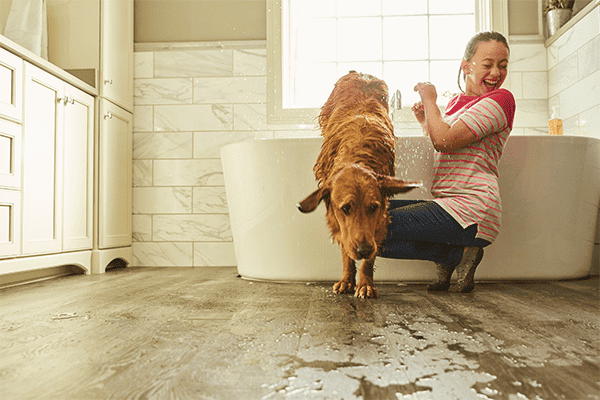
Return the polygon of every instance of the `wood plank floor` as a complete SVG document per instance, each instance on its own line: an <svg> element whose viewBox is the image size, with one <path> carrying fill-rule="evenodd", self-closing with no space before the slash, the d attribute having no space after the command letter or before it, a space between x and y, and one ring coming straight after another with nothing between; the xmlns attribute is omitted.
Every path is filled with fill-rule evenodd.
<svg viewBox="0 0 600 400"><path fill-rule="evenodd" d="M0 396L1 400L48 399L288 399L600 399L600 357L599 282L597 278L570 282L479 283L472 294L428 294L424 285L378 285L380 299L368 300L333 294L329 284L279 284L246 281L238 278L234 268L127 268L93 276L77 275L0 290Z"/></svg>

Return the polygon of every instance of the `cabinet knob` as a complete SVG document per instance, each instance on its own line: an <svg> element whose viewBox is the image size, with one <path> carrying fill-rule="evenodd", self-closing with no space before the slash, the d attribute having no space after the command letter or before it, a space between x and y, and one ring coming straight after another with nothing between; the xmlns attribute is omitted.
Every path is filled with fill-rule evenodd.
<svg viewBox="0 0 600 400"><path fill-rule="evenodd" d="M65 105L69 103L72 104L74 104L75 101L73 97L67 96L65 96L61 98L56 99L59 104L61 101L64 102Z"/></svg>
<svg viewBox="0 0 600 400"><path fill-rule="evenodd" d="M103 81L105 82L103 83L107 84L111 84L113 83L112 79L107 79Z"/></svg>
<svg viewBox="0 0 600 400"><path fill-rule="evenodd" d="M103 118L108 119L112 119L113 116L111 112L109 112L103 116L105 117Z"/></svg>

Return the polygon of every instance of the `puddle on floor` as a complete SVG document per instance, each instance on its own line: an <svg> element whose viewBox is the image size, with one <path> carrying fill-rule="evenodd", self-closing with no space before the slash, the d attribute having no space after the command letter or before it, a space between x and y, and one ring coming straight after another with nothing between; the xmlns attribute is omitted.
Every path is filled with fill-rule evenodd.
<svg viewBox="0 0 600 400"><path fill-rule="evenodd" d="M557 349L534 347L524 343L517 345L513 339L509 343L485 331L483 322L472 319L463 325L475 328L456 330L457 324L445 318L414 312L404 315L392 312L383 317L372 303L348 298L339 300L338 320L332 322L322 319L307 322L301 335L297 355L284 355L278 360L282 373L281 380L263 385L266 392L263 399L388 399L479 399L570 399L562 395L569 386L569 376L577 376L582 368L589 377L589 369L598 370L598 364L573 350L564 352ZM579 388L580 393L598 388L598 382L590 381L587 388Z"/></svg>

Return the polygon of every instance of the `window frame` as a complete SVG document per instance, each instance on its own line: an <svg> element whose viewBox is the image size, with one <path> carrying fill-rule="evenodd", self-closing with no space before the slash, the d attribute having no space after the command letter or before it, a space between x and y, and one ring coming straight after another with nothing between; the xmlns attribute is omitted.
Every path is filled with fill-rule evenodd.
<svg viewBox="0 0 600 400"><path fill-rule="evenodd" d="M266 114L268 124L291 125L313 124L319 112L319 108L283 108L283 38L281 34L283 8L282 3L288 0L266 0L267 14L267 100ZM476 24L476 31L495 30L501 33L508 38L508 13L507 0L475 0L476 4L475 14ZM406 104L402 114L406 114L406 109L411 107Z"/></svg>

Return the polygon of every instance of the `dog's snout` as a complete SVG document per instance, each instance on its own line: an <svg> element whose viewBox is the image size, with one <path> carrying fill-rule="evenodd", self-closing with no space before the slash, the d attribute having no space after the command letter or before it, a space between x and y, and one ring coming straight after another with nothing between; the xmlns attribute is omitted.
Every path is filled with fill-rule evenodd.
<svg viewBox="0 0 600 400"><path fill-rule="evenodd" d="M370 258L373 252L373 246L367 243L364 243L359 245L356 249L357 256L358 255L359 255L361 259Z"/></svg>

